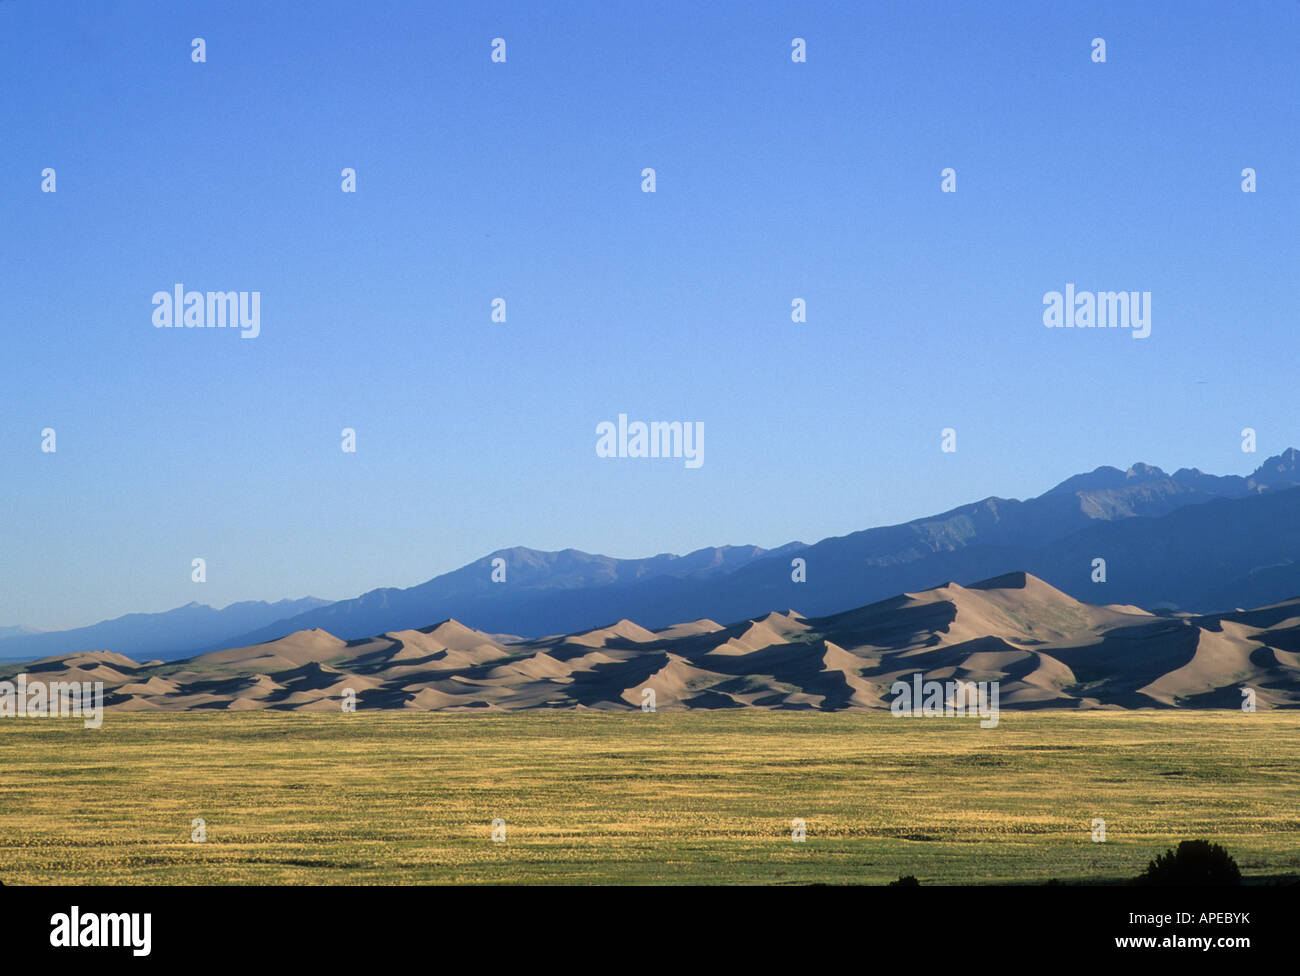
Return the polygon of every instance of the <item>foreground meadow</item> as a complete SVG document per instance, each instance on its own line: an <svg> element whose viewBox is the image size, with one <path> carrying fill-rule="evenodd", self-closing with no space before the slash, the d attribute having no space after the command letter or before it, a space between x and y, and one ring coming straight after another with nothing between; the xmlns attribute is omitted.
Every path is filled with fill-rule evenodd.
<svg viewBox="0 0 1300 976"><path fill-rule="evenodd" d="M1134 876L1154 854L1191 836L1216 840L1233 853L1247 878L1300 874L1300 714L1280 712L1005 712L995 731L963 719L896 719L882 712L823 714L750 710L664 713L525 712L508 714L211 712L109 714L98 731L71 720L0 721L0 879L8 884L671 883L881 883L912 873L925 884L1114 881ZM1106 822L1105 843L1090 840L1094 817ZM791 841L793 819L806 822L806 842ZM505 821L505 842L491 840L496 818ZM191 840L196 817L205 822L205 841Z"/></svg>

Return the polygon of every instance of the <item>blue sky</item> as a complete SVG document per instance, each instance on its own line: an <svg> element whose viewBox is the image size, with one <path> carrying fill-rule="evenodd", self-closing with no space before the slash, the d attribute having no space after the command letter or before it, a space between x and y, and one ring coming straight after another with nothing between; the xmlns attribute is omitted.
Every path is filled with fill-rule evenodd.
<svg viewBox="0 0 1300 976"><path fill-rule="evenodd" d="M0 323L4 337L0 426L0 624L75 626L127 612L299 596L345 598L379 585L408 586L512 544L639 556L716 544L804 542L933 513L985 496L1025 497L1099 464L1147 463L1240 474L1300 439L1294 396L1300 89L1297 3L703 4L515 4L317 3L308 8L257 3L46 3L0 1ZM1151 291L1152 334L1044 329L1041 296L1069 282L1081 289ZM261 291L261 335L151 327L151 296L179 282L192 289ZM597 458L595 426L618 417L703 422L706 463ZM1258 429L1259 454L1240 452L1242 427ZM957 453L940 453L940 430L957 428ZM807 63L791 63L791 38L807 39ZM942 168L956 169L958 193L940 193ZM356 428L357 453L340 451L341 428ZM790 322L792 298L807 300L808 322ZM342 168L357 170L357 193L340 192ZM190 581L193 557L207 559L208 582ZM507 323L489 321L494 297L507 299ZM1258 192L1241 193L1242 168L1257 170ZM207 63L190 61L192 37L206 39ZM1106 38L1107 63L1090 60L1092 38ZM57 453L40 452L44 427L57 430ZM642 168L656 169L657 192L641 193ZM57 192L40 192L43 168L57 170ZM507 40L506 64L488 57L496 36Z"/></svg>

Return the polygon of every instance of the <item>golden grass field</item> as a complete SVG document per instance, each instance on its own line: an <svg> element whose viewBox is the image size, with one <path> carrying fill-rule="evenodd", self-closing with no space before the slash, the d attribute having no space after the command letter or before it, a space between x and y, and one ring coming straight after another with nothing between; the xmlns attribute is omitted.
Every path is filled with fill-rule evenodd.
<svg viewBox="0 0 1300 976"><path fill-rule="evenodd" d="M268 712L110 713L100 730L83 730L77 720L8 719L0 723L0 879L8 884L671 883L881 883L912 873L927 885L1131 879L1156 854L1188 837L1222 842L1249 878L1300 873L1300 714L1283 712L1005 712L996 731L962 719L896 719L884 712L808 713L747 710L662 713L521 712L474 715L416 712L300 713ZM194 817L206 820L207 842L190 841ZM1094 817L1106 820L1106 843L1089 839ZM790 840L795 816L807 821L806 843ZM506 820L506 842L491 841L492 819Z"/></svg>

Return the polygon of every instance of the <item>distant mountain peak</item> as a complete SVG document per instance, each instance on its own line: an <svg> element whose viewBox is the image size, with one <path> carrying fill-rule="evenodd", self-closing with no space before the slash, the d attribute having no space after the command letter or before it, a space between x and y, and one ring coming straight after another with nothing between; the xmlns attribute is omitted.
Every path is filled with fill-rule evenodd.
<svg viewBox="0 0 1300 976"><path fill-rule="evenodd" d="M1300 479L1300 453L1294 448L1288 448L1280 454L1266 459L1250 476L1249 481L1256 486L1292 485Z"/></svg>
<svg viewBox="0 0 1300 976"><path fill-rule="evenodd" d="M1147 482L1165 480L1170 476L1160 468L1143 462L1136 462L1124 471L1112 466L1101 466L1090 472L1071 476L1044 494L1051 495L1063 493L1116 490Z"/></svg>
<svg viewBox="0 0 1300 976"><path fill-rule="evenodd" d="M1138 461L1124 471L1111 466L1101 466L1090 472L1075 475L1063 481L1045 493L1043 497L1072 493L1119 491L1139 485L1171 481L1182 488L1206 490L1218 493L1239 493L1244 490L1257 492L1261 489L1300 486L1300 450L1290 447L1280 454L1266 459L1249 478L1209 475L1196 468L1179 468L1172 476L1159 467Z"/></svg>
<svg viewBox="0 0 1300 976"><path fill-rule="evenodd" d="M1141 462L1135 462L1125 473L1125 479L1131 481L1139 481L1165 479L1168 475L1161 468Z"/></svg>
<svg viewBox="0 0 1300 976"><path fill-rule="evenodd" d="M1079 492L1107 490L1121 487L1126 483L1127 473L1112 466L1100 466L1092 471L1071 476L1044 494L1051 495Z"/></svg>

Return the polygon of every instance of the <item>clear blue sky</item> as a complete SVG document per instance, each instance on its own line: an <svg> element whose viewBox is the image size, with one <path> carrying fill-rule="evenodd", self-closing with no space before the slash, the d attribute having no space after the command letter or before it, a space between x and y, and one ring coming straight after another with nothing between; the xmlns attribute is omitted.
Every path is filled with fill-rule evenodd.
<svg viewBox="0 0 1300 976"><path fill-rule="evenodd" d="M1300 170L1300 4L1292 2L768 4L76 3L0 2L0 321L5 345L0 375L0 624L75 626L120 613L311 594L336 600L382 585L409 586L511 544L638 556L715 544L808 541L940 511L988 495L1028 497L1083 469L1136 462L1240 474L1300 439L1295 390ZM151 295L178 282L195 289L261 291L261 337L151 327ZM1081 289L1152 291L1152 336L1043 328L1042 295L1071 281ZM618 416L705 423L705 463L598 459L594 427ZM1240 452L1241 427L1259 430L1259 454ZM958 193L940 193L940 170L957 169ZM340 428L357 429L357 454L340 451ZM938 450L944 426L958 429L957 453ZM358 193L340 192L341 168L356 168ZM807 38L808 63L790 62L793 37ZM640 192L641 168L657 169L657 193ZM807 299L808 323L790 322L792 298ZM1241 169L1257 169L1258 193L1241 193ZM42 428L56 428L57 454L40 453ZM190 582L193 557L207 559L208 583ZM206 38L207 63L190 62L192 37ZM507 324L488 318L496 296L508 300ZM507 39L507 63L489 61L495 36ZM39 191L43 168L57 170L57 193ZM1090 61L1095 36L1107 40L1107 63Z"/></svg>

